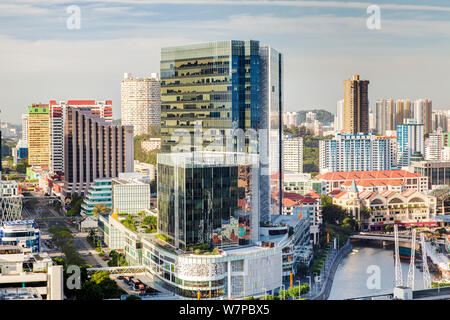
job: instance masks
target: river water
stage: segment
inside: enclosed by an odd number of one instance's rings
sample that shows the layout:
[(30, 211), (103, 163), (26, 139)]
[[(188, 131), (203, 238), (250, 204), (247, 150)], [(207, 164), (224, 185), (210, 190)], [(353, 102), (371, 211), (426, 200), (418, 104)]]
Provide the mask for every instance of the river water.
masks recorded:
[[(328, 300), (340, 300), (350, 298), (378, 295), (392, 293), (395, 275), (394, 264), (393, 249), (385, 249), (374, 247), (365, 247), (353, 246), (353, 251), (346, 256), (341, 262), (336, 271)], [(416, 267), (415, 270), (415, 290), (423, 289), (423, 281), (422, 272)], [(410, 263), (406, 261), (402, 263), (402, 272), (404, 284), (406, 283)], [(377, 288), (377, 282), (373, 281), (375, 273), (379, 273), (379, 287)], [(420, 264), (416, 259), (416, 266)], [(367, 284), (369, 279), (369, 285)]]

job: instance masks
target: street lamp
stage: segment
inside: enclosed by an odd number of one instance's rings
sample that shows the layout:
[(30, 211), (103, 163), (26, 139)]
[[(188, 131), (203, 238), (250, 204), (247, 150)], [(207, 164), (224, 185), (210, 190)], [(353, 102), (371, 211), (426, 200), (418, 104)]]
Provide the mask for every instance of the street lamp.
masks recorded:
[(286, 285), (282, 284), (283, 292), (283, 300), (285, 300), (286, 294), (285, 286)]
[(301, 298), (301, 281), (299, 280), (296, 281), (299, 283), (299, 301)]
[(309, 278), (309, 287), (310, 285), (309, 296), (311, 297), (312, 286), (311, 285), (311, 276), (307, 276), (305, 277)]

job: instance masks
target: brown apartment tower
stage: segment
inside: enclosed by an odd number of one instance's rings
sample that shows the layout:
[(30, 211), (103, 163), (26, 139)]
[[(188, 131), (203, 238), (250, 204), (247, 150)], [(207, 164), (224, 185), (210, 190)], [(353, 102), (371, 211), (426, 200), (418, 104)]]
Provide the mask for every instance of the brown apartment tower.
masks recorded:
[(352, 134), (360, 133), (369, 134), (369, 107), (368, 90), (369, 80), (360, 80), (360, 75), (353, 75), (352, 79), (343, 80), (344, 88), (344, 132)]
[(93, 113), (90, 108), (78, 108), (67, 106), (65, 117), (64, 132), (64, 184), (63, 195), (68, 197), (72, 193), (85, 194), (89, 186), (95, 179), (102, 178), (116, 178), (120, 172), (134, 172), (134, 155), (133, 126), (128, 126), (114, 125), (104, 119)]

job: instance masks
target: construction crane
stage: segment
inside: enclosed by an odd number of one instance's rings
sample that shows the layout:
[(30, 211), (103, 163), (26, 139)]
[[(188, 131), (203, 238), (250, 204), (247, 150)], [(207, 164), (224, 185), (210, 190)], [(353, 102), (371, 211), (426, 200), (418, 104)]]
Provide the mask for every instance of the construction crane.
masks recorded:
[(421, 240), (422, 253), (423, 273), (423, 277), (424, 289), (432, 288), (431, 287), (431, 279), (428, 267), (427, 258), (427, 254), (425, 244), (424, 232), (420, 234)]
[(397, 287), (401, 287), (403, 286), (403, 282), (401, 265), (399, 253), (399, 241), (398, 230), (398, 226), (396, 223), (394, 226), (394, 231), (395, 251), (395, 286)]
[(414, 228), (412, 231), (411, 250), (411, 254), (410, 263), (407, 280), (407, 287), (412, 288), (410, 289), (414, 290), (415, 274), (415, 261), (416, 235), (416, 231)]

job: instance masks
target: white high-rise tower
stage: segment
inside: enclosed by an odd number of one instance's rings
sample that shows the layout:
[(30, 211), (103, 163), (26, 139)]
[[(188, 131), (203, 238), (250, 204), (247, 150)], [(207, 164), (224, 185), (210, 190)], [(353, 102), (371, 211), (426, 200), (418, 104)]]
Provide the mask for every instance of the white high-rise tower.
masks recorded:
[(152, 73), (149, 78), (133, 78), (130, 73), (125, 73), (121, 85), (121, 117), (122, 125), (132, 125), (134, 128), (134, 136), (138, 135), (147, 134), (152, 125), (160, 125), (161, 119), (161, 111), (160, 82), (157, 73)]

